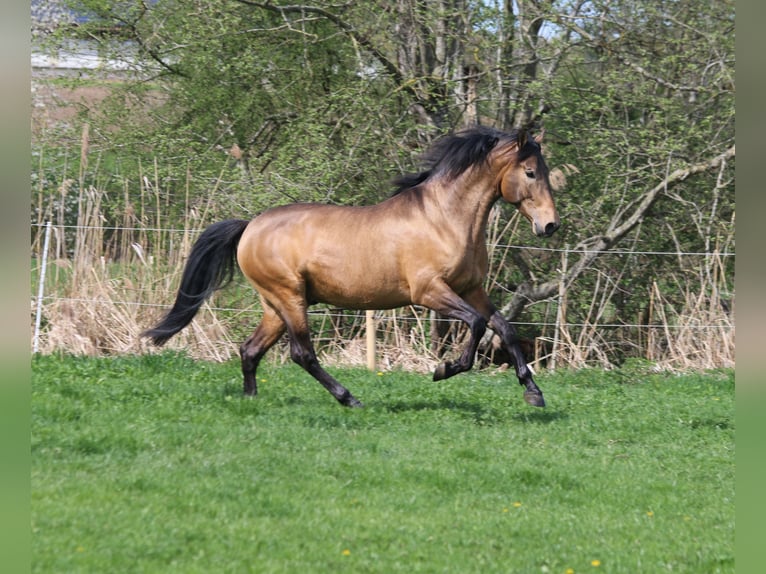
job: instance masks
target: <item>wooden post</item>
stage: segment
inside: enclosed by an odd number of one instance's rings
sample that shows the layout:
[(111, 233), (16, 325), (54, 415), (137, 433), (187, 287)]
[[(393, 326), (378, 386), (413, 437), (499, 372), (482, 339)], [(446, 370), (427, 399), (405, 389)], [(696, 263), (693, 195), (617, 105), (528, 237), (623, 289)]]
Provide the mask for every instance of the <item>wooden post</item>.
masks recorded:
[(559, 349), (560, 332), (565, 329), (566, 313), (566, 292), (565, 279), (568, 263), (568, 251), (569, 247), (566, 243), (562, 256), (561, 279), (560, 277), (557, 307), (556, 324), (554, 332), (554, 337), (551, 355), (549, 362), (549, 368), (551, 371), (555, 370), (557, 361), (557, 356)]
[(376, 336), (375, 329), (374, 310), (366, 310), (366, 346), (367, 368), (372, 371), (376, 371)]

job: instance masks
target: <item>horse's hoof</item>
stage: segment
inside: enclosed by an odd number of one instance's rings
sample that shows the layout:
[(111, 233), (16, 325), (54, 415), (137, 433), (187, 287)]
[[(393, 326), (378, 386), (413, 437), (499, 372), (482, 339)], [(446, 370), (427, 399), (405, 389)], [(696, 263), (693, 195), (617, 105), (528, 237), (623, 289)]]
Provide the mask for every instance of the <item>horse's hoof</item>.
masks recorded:
[(524, 393), (524, 398), (525, 402), (532, 406), (539, 407), (545, 407), (545, 403), (542, 392), (538, 390), (533, 391), (527, 390)]
[(447, 378), (447, 363), (443, 363), (438, 365), (434, 372), (433, 377), (433, 381), (437, 381), (442, 380)]
[(352, 408), (362, 408), (364, 407), (363, 403), (362, 403), (354, 397), (350, 395), (349, 396), (342, 404), (347, 407)]

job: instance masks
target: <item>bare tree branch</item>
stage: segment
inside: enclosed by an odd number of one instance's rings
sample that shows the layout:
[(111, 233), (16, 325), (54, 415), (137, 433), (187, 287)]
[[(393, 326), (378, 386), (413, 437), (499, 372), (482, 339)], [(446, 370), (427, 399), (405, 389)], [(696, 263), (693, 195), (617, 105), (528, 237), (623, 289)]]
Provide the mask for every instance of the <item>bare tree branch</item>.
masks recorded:
[[(697, 85), (691, 86), (683, 85), (674, 83), (653, 74), (646, 69), (629, 58), (621, 52), (612, 52), (621, 62), (642, 76), (670, 90), (682, 92), (698, 92), (704, 89), (704, 86)], [(561, 25), (577, 34), (595, 46), (609, 48), (605, 41), (592, 34), (576, 23), (575, 16), (568, 16), (560, 15), (555, 19), (556, 23)]]
[(109, 16), (123, 26), (129, 31), (131, 40), (135, 41), (141, 51), (148, 56), (164, 70), (172, 75), (188, 78), (188, 74), (178, 67), (173, 65), (163, 58), (162, 54), (147, 44), (143, 36), (138, 29), (139, 22), (149, 13), (149, 7), (146, 2), (141, 1), (141, 9), (135, 17), (130, 20), (120, 17), (117, 11)]
[(315, 14), (330, 21), (362, 47), (369, 51), (381, 64), (386, 71), (395, 81), (400, 86), (411, 91), (411, 87), (407, 85), (403, 75), (396, 65), (379, 50), (366, 36), (362, 34), (353, 26), (332, 12), (319, 6), (303, 5), (274, 5), (268, 0), (264, 2), (258, 2), (250, 0), (235, 0), (242, 4), (267, 10), (284, 15), (293, 13), (304, 14)]

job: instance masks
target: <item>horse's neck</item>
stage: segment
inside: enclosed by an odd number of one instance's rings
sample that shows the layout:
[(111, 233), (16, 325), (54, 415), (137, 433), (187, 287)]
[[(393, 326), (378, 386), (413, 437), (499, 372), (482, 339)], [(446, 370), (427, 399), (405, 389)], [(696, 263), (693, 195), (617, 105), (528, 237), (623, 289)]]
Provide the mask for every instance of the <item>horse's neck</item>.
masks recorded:
[(464, 175), (445, 185), (439, 191), (439, 203), (444, 214), (445, 224), (451, 226), (457, 231), (464, 233), (467, 241), (482, 244), (486, 241), (486, 231), (490, 210), (500, 197), (492, 179), (488, 177), (474, 177)]

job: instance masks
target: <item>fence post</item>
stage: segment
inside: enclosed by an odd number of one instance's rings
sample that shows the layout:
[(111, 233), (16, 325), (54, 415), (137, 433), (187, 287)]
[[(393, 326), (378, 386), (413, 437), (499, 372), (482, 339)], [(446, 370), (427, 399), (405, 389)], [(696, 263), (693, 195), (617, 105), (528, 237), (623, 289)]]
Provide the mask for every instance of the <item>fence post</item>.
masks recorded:
[(559, 335), (566, 318), (566, 304), (565, 297), (566, 293), (565, 284), (565, 279), (568, 263), (568, 255), (569, 247), (566, 243), (562, 256), (561, 277), (559, 284), (559, 289), (557, 305), (556, 324), (554, 332), (554, 338), (549, 367), (551, 371), (555, 370), (559, 344)]
[(375, 329), (374, 310), (366, 310), (366, 346), (367, 368), (372, 371), (376, 371), (376, 336)]
[(42, 307), (42, 303), (44, 292), (44, 285), (47, 266), (47, 259), (51, 229), (51, 223), (49, 220), (46, 225), (39, 278), (38, 294), (37, 299), (35, 325), (33, 343), (33, 353), (37, 353), (39, 346), (39, 336), (41, 320)]

